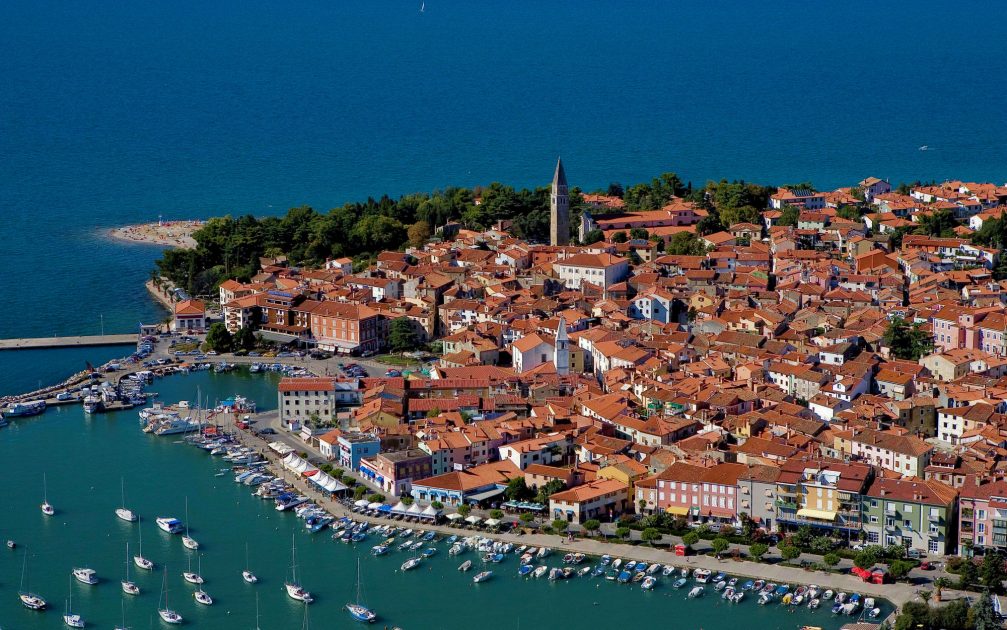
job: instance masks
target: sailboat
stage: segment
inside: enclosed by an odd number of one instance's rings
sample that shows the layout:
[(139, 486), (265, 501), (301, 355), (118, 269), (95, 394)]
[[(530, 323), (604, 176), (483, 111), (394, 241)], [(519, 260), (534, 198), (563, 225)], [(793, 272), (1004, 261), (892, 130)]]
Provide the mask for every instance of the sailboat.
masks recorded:
[(243, 579), (246, 583), (253, 584), (257, 582), (258, 580), (257, 576), (248, 568), (248, 545), (247, 541), (245, 547), (245, 551), (246, 559), (245, 568), (242, 572)]
[(189, 532), (188, 523), (189, 519), (188, 512), (188, 501), (186, 496), (185, 505), (186, 503), (185, 511), (186, 515), (185, 534), (182, 539), (183, 544), (187, 549), (196, 550), (199, 548), (199, 543), (194, 539), (189, 536)]
[(139, 595), (140, 591), (139, 587), (129, 579), (129, 552), (128, 543), (127, 541), (126, 546), (125, 577), (121, 582), (121, 586), (124, 593), (131, 595)]
[(351, 617), (357, 621), (370, 623), (375, 621), (377, 615), (371, 610), (362, 604), (360, 572), (360, 562), (358, 557), (357, 565), (356, 596), (354, 602), (347, 603), (345, 607)]
[(122, 520), (129, 522), (136, 522), (138, 519), (137, 515), (131, 510), (125, 506), (124, 479), (121, 479), (121, 492), (122, 500), (121, 507), (117, 508), (115, 511), (116, 516)]
[(292, 579), (284, 584), (288, 596), (294, 600), (301, 601), (307, 604), (311, 603), (313, 600), (310, 593), (302, 588), (297, 581), (296, 572), (296, 550), (294, 542), (294, 536), (292, 533)]
[(159, 598), (159, 605), (163, 597), (164, 604), (163, 608), (158, 607), (158, 614), (164, 622), (171, 624), (180, 624), (184, 621), (181, 615), (168, 607), (168, 592), (166, 578), (167, 575), (166, 568), (164, 570), (161, 594)]
[(48, 502), (47, 497), (47, 484), (45, 472), (43, 476), (43, 481), (44, 493), (43, 502), (40, 507), (43, 514), (49, 516), (55, 515), (54, 507)]
[(81, 615), (72, 613), (72, 578), (69, 584), (69, 595), (64, 615), (63, 616), (63, 620), (66, 625), (73, 628), (85, 628), (85, 623)]
[(424, 13), (425, 11), (425, 2), (421, 2), (421, 6), (419, 11), (420, 13)]
[[(208, 606), (213, 604), (213, 598), (200, 586), (199, 587), (193, 594), (195, 600), (199, 603)], [(198, 573), (201, 573), (201, 554), (198, 559)], [(199, 584), (203, 584), (203, 579), (200, 575), (199, 580)]]
[(30, 592), (30, 576), (27, 581), (29, 590), (25, 590), (26, 578), (28, 574), (28, 551), (26, 546), (22, 571), (21, 582), (19, 589), (19, 596), (20, 600), (25, 607), (34, 610), (43, 610), (47, 607), (47, 603), (40, 595)]
[(142, 556), (142, 528), (138, 528), (139, 538), (139, 546), (138, 555), (133, 557), (134, 564), (138, 567), (145, 570), (153, 570), (154, 566), (154, 563)]
[(255, 630), (261, 630), (261, 629), (259, 625), (259, 597), (257, 592), (256, 594), (256, 625)]
[(194, 573), (191, 570), (191, 554), (188, 560), (188, 570), (182, 574), (185, 581), (194, 584), (202, 584), (204, 581), (198, 571)]

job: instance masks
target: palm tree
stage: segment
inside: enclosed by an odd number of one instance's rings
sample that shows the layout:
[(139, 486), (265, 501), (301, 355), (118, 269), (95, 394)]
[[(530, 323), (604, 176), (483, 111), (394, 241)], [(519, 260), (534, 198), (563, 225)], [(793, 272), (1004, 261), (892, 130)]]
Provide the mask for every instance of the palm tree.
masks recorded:
[(943, 589), (951, 587), (952, 583), (948, 578), (942, 576), (937, 578), (933, 583), (934, 589), (934, 598), (937, 602), (941, 601), (941, 597)]

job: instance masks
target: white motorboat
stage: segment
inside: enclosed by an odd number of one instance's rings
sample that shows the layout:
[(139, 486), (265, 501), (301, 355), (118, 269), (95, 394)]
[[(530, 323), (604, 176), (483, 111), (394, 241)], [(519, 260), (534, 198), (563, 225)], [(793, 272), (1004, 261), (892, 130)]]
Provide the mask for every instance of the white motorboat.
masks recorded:
[(88, 585), (94, 585), (98, 583), (98, 579), (94, 570), (89, 568), (74, 568), (72, 572), (73, 577), (80, 583)]
[(493, 571), (484, 571), (479, 573), (473, 577), (473, 583), (480, 583), (485, 581), (489, 579), (493, 575)]
[(470, 560), (465, 560), (458, 568), (458, 570), (464, 572), (468, 571), (472, 566), (472, 561)]
[(419, 566), (422, 561), (422, 557), (415, 557), (411, 558), (401, 565), (400, 569), (403, 571), (407, 571)]
[(156, 522), (157, 526), (163, 531), (170, 534), (176, 534), (181, 533), (184, 529), (183, 523), (177, 519), (172, 517), (157, 517)]
[(702, 596), (706, 589), (702, 586), (696, 586), (692, 588), (688, 594), (688, 598), (694, 598)]

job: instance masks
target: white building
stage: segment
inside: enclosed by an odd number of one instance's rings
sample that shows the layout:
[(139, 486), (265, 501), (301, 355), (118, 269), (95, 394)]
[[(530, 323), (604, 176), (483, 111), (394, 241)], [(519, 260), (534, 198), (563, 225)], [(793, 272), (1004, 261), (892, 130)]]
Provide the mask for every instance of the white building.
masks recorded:
[(610, 254), (597, 254), (581, 253), (564, 260), (554, 262), (553, 267), (562, 283), (570, 289), (580, 289), (585, 282), (607, 289), (608, 287), (625, 279), (629, 271), (629, 260)]
[(315, 415), (321, 420), (332, 420), (335, 412), (335, 388), (332, 378), (316, 377), (281, 379), (278, 389), (278, 409), (279, 417), (283, 425), (293, 430), (299, 429), (302, 421), (306, 420)]

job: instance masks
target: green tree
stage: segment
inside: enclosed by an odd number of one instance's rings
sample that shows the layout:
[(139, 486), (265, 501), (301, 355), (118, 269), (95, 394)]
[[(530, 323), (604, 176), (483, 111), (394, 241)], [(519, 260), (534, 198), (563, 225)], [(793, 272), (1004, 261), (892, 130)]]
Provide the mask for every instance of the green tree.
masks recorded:
[(412, 322), (408, 317), (400, 317), (393, 320), (389, 327), (389, 342), (393, 352), (403, 352), (415, 350), (419, 344), (419, 339)]
[(962, 566), (959, 574), (958, 585), (958, 589), (968, 589), (978, 582), (979, 578), (979, 571), (972, 559), (967, 559), (965, 563)]
[(788, 205), (781, 210), (781, 215), (775, 224), (782, 226), (790, 226), (795, 227), (797, 226), (800, 213), (800, 209), (796, 206)]
[(905, 578), (910, 572), (914, 565), (910, 562), (906, 560), (895, 560), (889, 563), (889, 575), (895, 580), (899, 580)]
[(991, 597), (988, 591), (983, 591), (970, 611), (970, 620), (972, 627), (976, 630), (993, 630), (1001, 628), (1001, 624), (996, 614)]
[(655, 528), (645, 528), (641, 533), (641, 540), (651, 545), (655, 542), (661, 540), (662, 536), (661, 532)]
[(251, 326), (245, 326), (240, 328), (234, 336), (233, 345), (244, 350), (254, 350), (256, 341), (254, 332)]
[(835, 553), (828, 553), (823, 556), (823, 562), (830, 567), (834, 567), (839, 564), (840, 560), (840, 556)]
[(979, 572), (982, 583), (986, 588), (991, 589), (995, 592), (1000, 592), (1003, 586), (1003, 582), (1007, 577), (1003, 555), (996, 552), (992, 552), (985, 555)]
[(741, 223), (760, 224), (761, 213), (757, 208), (750, 205), (745, 205), (738, 207), (733, 207), (719, 208), (720, 223), (728, 227)]
[(723, 231), (725, 227), (717, 213), (710, 213), (696, 224), (696, 231), (703, 236), (718, 232)]
[(535, 498), (536, 502), (542, 504), (548, 504), (551, 495), (565, 488), (565, 484), (560, 479), (553, 479), (539, 487), (538, 491)]
[(551, 525), (552, 529), (555, 533), (560, 534), (566, 531), (569, 524), (567, 520), (561, 519), (554, 519)]
[(361, 484), (354, 489), (354, 499), (358, 500), (363, 498), (366, 493), (367, 495), (367, 488)]
[(861, 221), (861, 214), (860, 210), (857, 206), (844, 204), (837, 209), (836, 216), (852, 221)]
[(490, 518), (499, 520), (503, 518), (504, 514), (502, 510), (494, 509), (489, 512)]
[(915, 361), (933, 351), (933, 338), (916, 323), (909, 325), (905, 320), (896, 316), (890, 322), (883, 336), (884, 345), (890, 348), (892, 353), (896, 358)]
[(833, 540), (827, 536), (817, 536), (812, 538), (809, 545), (811, 551), (817, 554), (826, 554), (836, 546)]
[(630, 230), (630, 238), (636, 240), (648, 240), (649, 234), (646, 228), (635, 227)]
[(509, 481), (504, 491), (504, 497), (509, 501), (523, 501), (531, 498), (534, 496), (532, 492), (526, 485), (524, 477), (515, 477)]
[(878, 554), (871, 548), (869, 547), (857, 553), (854, 559), (854, 565), (859, 568), (864, 569), (868, 569), (874, 566), (878, 560)]
[(794, 546), (784, 546), (779, 548), (779, 550), (783, 559), (788, 562), (797, 558), (801, 555), (801, 550)]
[(610, 240), (614, 243), (625, 243), (628, 241), (628, 237), (625, 231), (620, 231), (613, 233)]
[(684, 544), (690, 546), (690, 547), (698, 543), (699, 539), (699, 535), (694, 531), (687, 532), (682, 538)]
[(417, 248), (421, 247), (430, 239), (432, 232), (430, 224), (425, 221), (421, 220), (409, 226), (407, 233), (407, 238), (410, 245)]
[(731, 543), (725, 538), (721, 537), (716, 537), (711, 543), (713, 550), (718, 557), (725, 551), (727, 550)]
[(942, 576), (935, 579), (933, 583), (936, 599), (940, 601), (942, 593), (945, 588), (950, 588), (952, 584), (951, 580), (946, 577)]
[(526, 525), (531, 523), (535, 518), (533, 514), (529, 512), (525, 512), (519, 516), (519, 520)]
[(764, 543), (753, 543), (749, 548), (749, 552), (750, 556), (759, 561), (768, 553), (769, 549), (768, 545)]
[[(411, 505), (415, 502), (414, 501), (413, 497), (409, 496), (403, 496), (400, 500), (407, 506)], [(431, 505), (436, 509), (440, 509), (437, 506), (432, 503)]]
[(597, 519), (589, 519), (583, 523), (583, 528), (587, 531), (593, 533), (597, 532), (600, 528), (601, 524)]
[(625, 539), (629, 537), (631, 532), (630, 528), (626, 527), (618, 527), (615, 531), (616, 537), (620, 539)]
[(385, 497), (378, 493), (373, 493), (368, 496), (368, 501), (372, 503), (378, 502), (379, 503), (384, 501)]
[(604, 232), (599, 229), (593, 229), (586, 233), (583, 243), (584, 245), (588, 245), (596, 243), (604, 240)]
[(931, 212), (922, 212), (917, 215), (918, 226), (913, 230), (917, 234), (931, 236), (940, 236), (947, 237), (954, 236), (954, 229), (959, 225), (950, 211), (946, 209), (943, 209)]
[(464, 517), (470, 516), (471, 512), (471, 506), (467, 504), (461, 504), (456, 509), (457, 513)]
[(227, 352), (231, 351), (233, 342), (232, 336), (223, 323), (217, 322), (210, 326), (205, 342), (208, 349), (220, 352)]
[(694, 255), (698, 256), (705, 255), (707, 250), (706, 245), (695, 233), (689, 232), (680, 232), (673, 235), (668, 241), (666, 252), (671, 255)]

